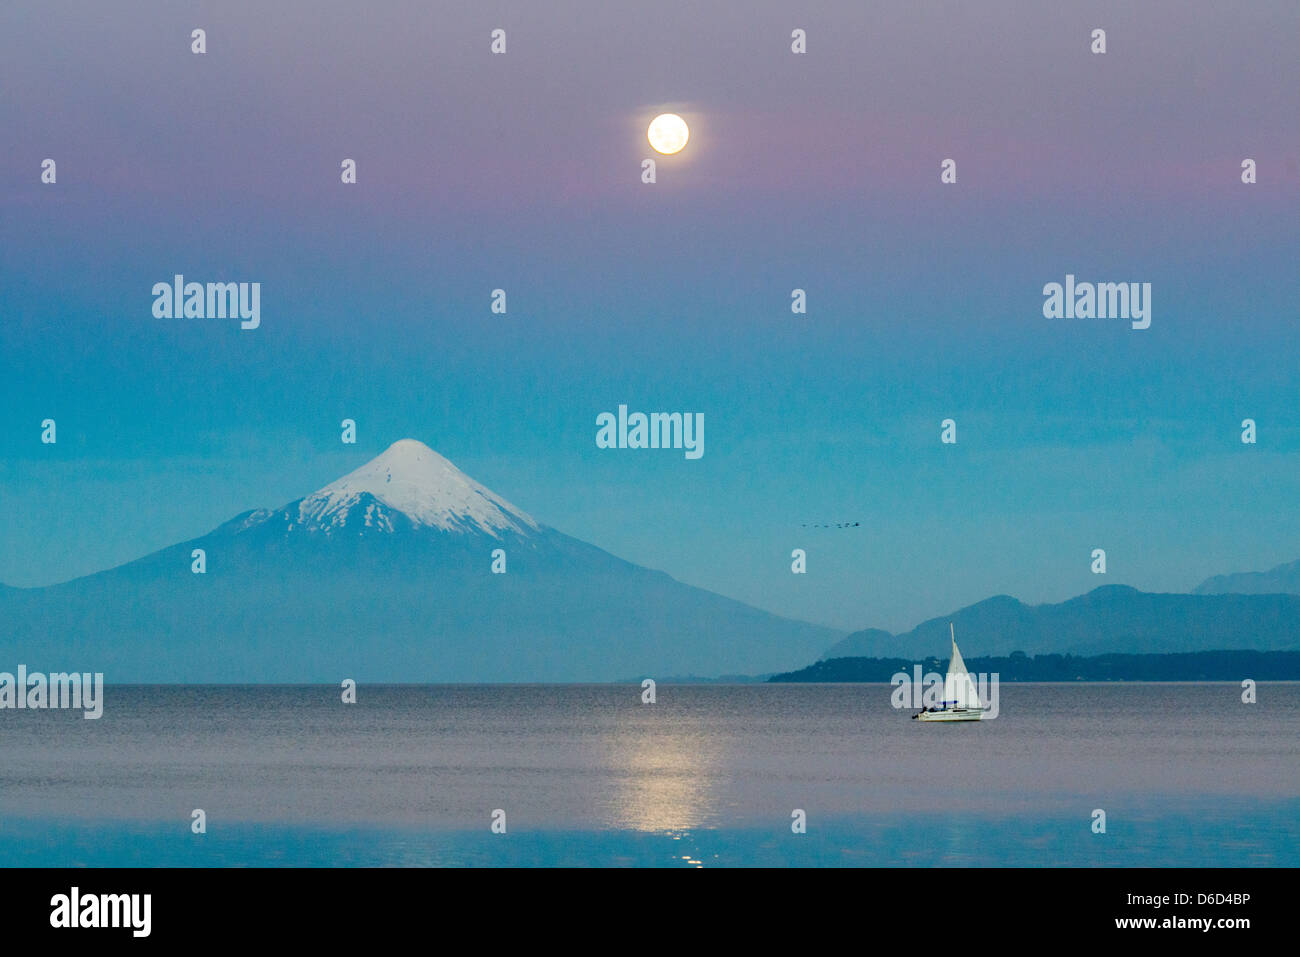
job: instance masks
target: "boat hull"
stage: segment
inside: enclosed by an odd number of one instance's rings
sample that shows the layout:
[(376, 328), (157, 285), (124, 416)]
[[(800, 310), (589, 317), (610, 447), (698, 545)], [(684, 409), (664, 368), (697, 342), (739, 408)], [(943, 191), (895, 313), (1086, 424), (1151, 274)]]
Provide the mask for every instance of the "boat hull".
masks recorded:
[(916, 720), (939, 722), (970, 721), (978, 721), (983, 719), (986, 713), (985, 709), (952, 709), (950, 710), (931, 711), (919, 713), (913, 716)]

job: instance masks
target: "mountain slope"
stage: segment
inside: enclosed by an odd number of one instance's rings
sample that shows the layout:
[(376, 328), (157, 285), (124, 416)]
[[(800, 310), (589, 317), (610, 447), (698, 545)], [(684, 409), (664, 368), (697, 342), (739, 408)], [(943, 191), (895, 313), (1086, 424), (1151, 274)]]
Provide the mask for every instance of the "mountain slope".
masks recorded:
[(1300, 594), (1300, 560), (1279, 565), (1267, 571), (1230, 574), (1214, 576), (1201, 583), (1195, 590), (1194, 594)]
[(1006, 655), (1018, 650), (1030, 654), (1100, 655), (1108, 653), (1149, 654), (1246, 649), (1262, 650), (1300, 650), (1300, 596), (1274, 594), (1252, 595), (1201, 595), (1144, 593), (1126, 586), (1109, 585), (1061, 603), (1030, 606), (1008, 596), (996, 596), (941, 617), (928, 620), (907, 633), (892, 636), (874, 629), (849, 635), (821, 657), (830, 658), (836, 649), (852, 649), (856, 656), (920, 658), (937, 655), (946, 659), (949, 647), (949, 622), (953, 622), (958, 640), (967, 655)]
[(878, 648), (891, 641), (895, 637), (890, 633), (880, 629), (871, 628), (849, 634), (829, 648), (822, 656), (823, 660), (845, 657), (876, 657)]
[[(421, 443), (404, 439), (361, 468), (298, 501), (237, 516), (210, 533), (110, 570), (48, 588), (0, 590), (0, 660), (48, 671), (103, 671), (110, 682), (338, 682), (347, 676), (362, 681), (603, 681), (634, 675), (753, 673), (788, 669), (806, 663), (838, 636), (834, 630), (784, 619), (637, 566), (544, 525), (477, 483)], [(206, 573), (191, 573), (193, 550), (205, 552)], [(505, 552), (506, 574), (492, 574), (493, 551)]]

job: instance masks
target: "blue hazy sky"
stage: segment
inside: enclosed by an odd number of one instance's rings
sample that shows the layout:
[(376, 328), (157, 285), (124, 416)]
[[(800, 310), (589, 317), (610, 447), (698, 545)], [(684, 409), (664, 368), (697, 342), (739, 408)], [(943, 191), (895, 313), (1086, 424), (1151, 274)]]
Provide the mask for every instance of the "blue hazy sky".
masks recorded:
[[(1262, 568), (1300, 556), (1300, 402), (1295, 349), (1300, 289), (1300, 7), (1290, 0), (1226, 8), (1207, 2), (1057, 4), (769, 3), (237, 3), (5, 4), (0, 23), (0, 582), (36, 586), (96, 571), (207, 531), (243, 509), (288, 503), (353, 468), (401, 437), (417, 437), (544, 522), (635, 562), (783, 614), (836, 626), (902, 628), (996, 593), (1054, 602), (1107, 582), (1180, 591), (1215, 573)], [(261, 281), (262, 328), (248, 332), (229, 320), (155, 320), (150, 287), (178, 272), (195, 281)], [(706, 453), (597, 450), (595, 417), (623, 403), (635, 410), (704, 412)], [(1065, 278), (1152, 283), (1153, 324), (1042, 318), (1042, 286)], [(639, 182), (648, 119), (671, 109), (692, 123), (688, 149), (659, 161), (658, 184)], [(792, 288), (808, 290), (808, 316), (790, 315)], [(1092, 548), (1107, 549), (1108, 576), (1089, 574)], [(940, 445), (940, 420), (957, 419), (958, 445)], [(1259, 184), (1240, 184), (1241, 158), (1257, 159)], [(488, 54), (493, 27), (507, 29), (507, 55)], [(358, 185), (339, 183), (342, 158), (358, 160)], [(792, 28), (808, 30), (808, 54), (789, 53)], [(1088, 52), (1093, 27), (1107, 29), (1109, 53)], [(509, 315), (488, 311), (494, 287), (507, 289)], [(358, 421), (358, 445), (340, 444), (341, 419)], [(794, 547), (808, 550), (808, 575), (789, 573)], [(958, 184), (940, 185), (939, 162), (957, 160)], [(1244, 417), (1258, 420), (1259, 445), (1239, 441)], [(192, 28), (207, 29), (207, 55), (190, 54)], [(43, 158), (57, 160), (58, 185), (39, 183)], [(58, 420), (58, 445), (39, 443), (45, 417)], [(860, 521), (850, 530), (802, 528), (803, 524)]]

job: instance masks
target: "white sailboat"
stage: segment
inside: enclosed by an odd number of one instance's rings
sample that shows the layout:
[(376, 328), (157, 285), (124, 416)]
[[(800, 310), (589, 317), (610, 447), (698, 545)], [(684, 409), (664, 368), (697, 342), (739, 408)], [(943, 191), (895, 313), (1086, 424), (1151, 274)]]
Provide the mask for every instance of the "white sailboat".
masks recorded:
[(944, 683), (943, 697), (938, 707), (912, 715), (913, 719), (925, 721), (973, 721), (983, 719), (988, 710), (981, 704), (975, 682), (967, 670), (955, 641), (955, 631), (950, 621), (950, 635), (952, 639), (952, 655)]

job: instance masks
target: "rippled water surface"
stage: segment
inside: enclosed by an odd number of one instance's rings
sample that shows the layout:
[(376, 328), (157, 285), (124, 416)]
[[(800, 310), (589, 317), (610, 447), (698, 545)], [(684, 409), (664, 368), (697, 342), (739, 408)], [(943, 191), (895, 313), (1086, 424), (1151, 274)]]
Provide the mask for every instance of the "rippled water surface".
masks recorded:
[[(957, 725), (921, 724), (891, 707), (889, 685), (660, 685), (655, 705), (642, 704), (638, 686), (361, 686), (357, 705), (342, 705), (337, 688), (324, 687), (109, 687), (102, 719), (87, 722), (76, 712), (0, 711), (0, 863), (11, 864), (825, 864), (1300, 864), (1300, 683), (1261, 684), (1257, 704), (1243, 704), (1236, 684), (1003, 684), (997, 720)], [(194, 808), (207, 812), (208, 834), (189, 833)], [(790, 832), (795, 808), (807, 813), (807, 834)], [(496, 809), (506, 812), (506, 835), (488, 830)], [(1093, 810), (1106, 811), (1107, 833), (1092, 833)]]

